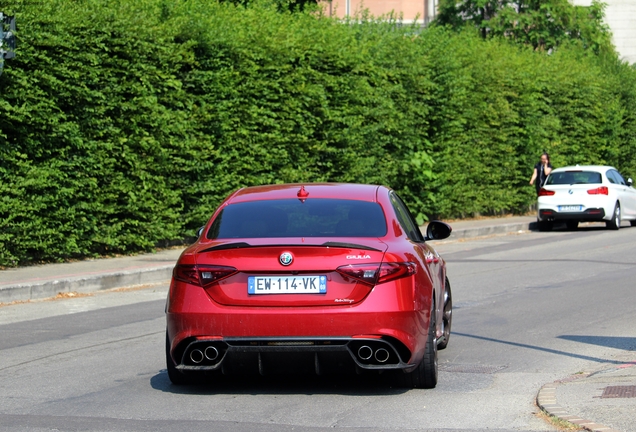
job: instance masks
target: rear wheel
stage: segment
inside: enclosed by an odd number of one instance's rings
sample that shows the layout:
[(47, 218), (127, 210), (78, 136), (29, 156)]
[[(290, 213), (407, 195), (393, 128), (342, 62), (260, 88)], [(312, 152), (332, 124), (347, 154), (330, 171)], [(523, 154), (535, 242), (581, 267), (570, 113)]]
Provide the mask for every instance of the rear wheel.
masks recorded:
[(436, 328), (434, 303), (431, 312), (431, 318), (429, 324), (428, 335), (425, 350), (425, 354), (417, 368), (411, 372), (405, 373), (398, 371), (398, 381), (401, 386), (411, 388), (423, 388), (430, 389), (436, 387), (438, 375), (437, 344), (435, 334)]
[(568, 230), (575, 230), (578, 228), (579, 222), (574, 220), (570, 220), (566, 221), (566, 226)]
[(632, 226), (636, 226), (636, 220), (630, 220), (630, 225)]
[(612, 218), (611, 220), (606, 222), (606, 225), (608, 229), (614, 230), (618, 230), (620, 229), (621, 219), (621, 212), (619, 203), (616, 203)]
[(443, 301), (444, 301), (443, 318), (443, 335), (442, 339), (437, 346), (439, 351), (445, 349), (448, 345), (451, 331), (452, 319), (452, 295), (450, 283), (446, 277), (445, 285)]

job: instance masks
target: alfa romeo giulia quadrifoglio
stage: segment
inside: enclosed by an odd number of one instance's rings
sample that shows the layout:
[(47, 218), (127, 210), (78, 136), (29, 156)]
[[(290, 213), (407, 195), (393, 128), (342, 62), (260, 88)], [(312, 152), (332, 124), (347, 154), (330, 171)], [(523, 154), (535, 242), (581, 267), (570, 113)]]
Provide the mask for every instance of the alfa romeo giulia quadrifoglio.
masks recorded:
[(244, 188), (233, 193), (222, 203), (199, 233), (199, 239), (184, 251), (175, 266), (167, 300), (166, 360), (169, 378), (175, 384), (190, 383), (202, 374), (259, 373), (263, 375), (294, 372), (323, 374), (335, 372), (389, 371), (396, 384), (408, 387), (433, 388), (437, 382), (437, 351), (446, 347), (449, 341), (452, 316), (451, 286), (446, 276), (445, 262), (428, 242), (449, 237), (452, 228), (439, 220), (429, 223), (424, 236), (401, 198), (390, 188), (372, 185), (323, 183), (274, 185)]

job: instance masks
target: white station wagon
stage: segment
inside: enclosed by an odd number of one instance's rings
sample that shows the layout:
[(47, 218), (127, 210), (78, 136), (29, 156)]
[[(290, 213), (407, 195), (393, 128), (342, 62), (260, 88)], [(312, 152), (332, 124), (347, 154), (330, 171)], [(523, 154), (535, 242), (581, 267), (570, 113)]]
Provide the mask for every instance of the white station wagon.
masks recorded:
[(633, 181), (630, 177), (626, 182), (617, 169), (610, 166), (577, 165), (552, 170), (539, 194), (538, 201), (538, 222), (540, 230), (551, 230), (555, 221), (564, 221), (568, 229), (576, 229), (581, 221), (604, 221), (609, 229), (619, 230), (622, 220), (628, 220), (632, 226), (636, 226), (636, 190), (632, 186)]

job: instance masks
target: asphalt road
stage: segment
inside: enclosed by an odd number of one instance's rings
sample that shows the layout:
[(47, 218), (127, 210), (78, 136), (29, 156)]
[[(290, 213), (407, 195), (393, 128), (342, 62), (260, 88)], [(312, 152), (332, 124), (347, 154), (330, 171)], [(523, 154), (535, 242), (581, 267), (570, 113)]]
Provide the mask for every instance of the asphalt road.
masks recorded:
[(366, 377), (336, 377), (286, 376), (229, 380), (197, 386), (174, 387), (170, 384), (164, 368), (164, 300), (167, 287), (93, 295), (86, 297), (0, 307), (0, 431), (306, 431), (311, 432), (346, 428), (350, 432), (412, 430), (441, 431), (541, 431), (557, 429), (538, 416), (534, 400), (540, 386), (598, 363), (613, 361), (623, 350), (636, 349), (636, 325), (634, 280), (636, 276), (636, 228), (626, 228), (617, 232), (588, 228), (573, 232), (529, 233), (461, 242), (442, 243), (436, 247), (447, 260), (455, 305), (453, 332), (448, 349), (440, 352), (440, 382), (435, 390), (404, 390), (391, 387), (387, 382)]

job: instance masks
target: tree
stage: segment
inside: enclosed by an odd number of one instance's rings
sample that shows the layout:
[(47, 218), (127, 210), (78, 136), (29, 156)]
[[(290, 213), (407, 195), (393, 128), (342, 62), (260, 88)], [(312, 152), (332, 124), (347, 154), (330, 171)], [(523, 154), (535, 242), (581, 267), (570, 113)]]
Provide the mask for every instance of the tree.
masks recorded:
[(603, 22), (605, 5), (597, 0), (593, 0), (592, 5), (588, 7), (572, 5), (569, 0), (465, 0), (461, 1), (451, 0), (443, 0), (440, 4), (440, 12), (436, 20), (437, 24), (458, 28), (468, 24), (477, 27), (484, 38), (493, 37), (504, 37), (524, 45), (532, 46), (535, 50), (550, 51), (565, 43), (575, 42), (597, 54), (604, 52), (613, 52), (610, 29)]
[(461, 1), (449, 0), (441, 0), (439, 6), (439, 13), (436, 18), (436, 24), (449, 25), (457, 29), (467, 23), (471, 23), (480, 29), (483, 37), (487, 37), (487, 28), (484, 24), (488, 22), (497, 12), (511, 2), (508, 0), (465, 0)]

